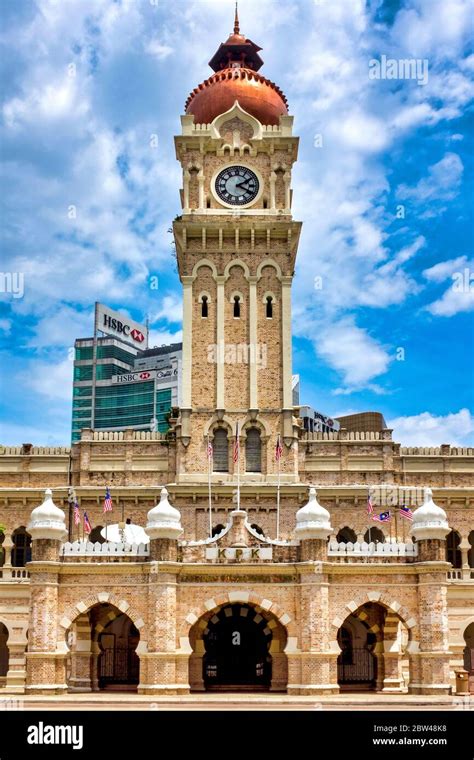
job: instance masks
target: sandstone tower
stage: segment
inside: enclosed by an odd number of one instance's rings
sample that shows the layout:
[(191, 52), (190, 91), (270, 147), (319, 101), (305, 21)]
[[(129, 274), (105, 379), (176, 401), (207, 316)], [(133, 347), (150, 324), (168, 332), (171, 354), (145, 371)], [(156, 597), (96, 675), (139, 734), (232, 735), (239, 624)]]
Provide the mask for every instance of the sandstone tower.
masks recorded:
[(240, 440), (242, 482), (275, 482), (275, 445), (279, 433), (283, 444), (281, 464), (282, 482), (297, 482), (298, 430), (292, 407), (291, 312), (291, 288), (301, 224), (292, 218), (291, 168), (297, 157), (298, 138), (292, 135), (293, 117), (288, 114), (286, 98), (278, 87), (259, 73), (262, 63), (257, 45), (240, 33), (237, 12), (233, 32), (210, 60), (213, 75), (192, 91), (186, 103), (181, 135), (175, 138), (177, 157), (183, 169), (182, 214), (173, 222), (179, 273), (183, 288), (183, 397), (177, 427), (177, 482), (184, 483), (206, 478), (207, 437), (214, 447), (213, 476), (214, 482), (234, 483), (236, 466), (232, 454), (238, 428)]

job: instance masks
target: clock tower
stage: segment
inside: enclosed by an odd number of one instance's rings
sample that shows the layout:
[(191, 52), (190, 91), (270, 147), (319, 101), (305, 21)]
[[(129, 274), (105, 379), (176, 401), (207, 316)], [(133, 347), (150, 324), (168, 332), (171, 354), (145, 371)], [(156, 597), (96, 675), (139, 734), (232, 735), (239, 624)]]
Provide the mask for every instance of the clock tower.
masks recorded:
[(240, 483), (275, 483), (277, 478), (276, 445), (279, 434), (283, 451), (279, 464), (282, 484), (298, 481), (298, 425), (292, 409), (291, 288), (301, 224), (292, 218), (291, 168), (297, 157), (298, 139), (292, 134), (293, 117), (288, 114), (287, 101), (279, 87), (258, 72), (263, 64), (259, 54), (261, 48), (241, 34), (236, 10), (234, 30), (225, 43), (221, 44), (209, 64), (214, 73), (192, 91), (186, 102), (181, 134), (175, 138), (176, 154), (183, 170), (182, 213), (173, 224), (179, 274), (183, 287), (183, 335), (182, 402), (176, 426), (176, 479), (178, 483), (206, 481), (208, 476), (208, 442), (213, 446), (212, 478), (217, 484), (236, 482), (235, 441), (240, 440)]

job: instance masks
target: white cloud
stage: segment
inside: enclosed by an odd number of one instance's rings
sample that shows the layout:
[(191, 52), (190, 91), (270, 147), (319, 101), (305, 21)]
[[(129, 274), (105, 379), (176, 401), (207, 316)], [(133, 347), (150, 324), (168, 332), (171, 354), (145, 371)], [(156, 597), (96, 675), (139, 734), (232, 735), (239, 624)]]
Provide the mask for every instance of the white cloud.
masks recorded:
[(58, 310), (40, 317), (35, 326), (35, 336), (27, 343), (31, 347), (48, 349), (54, 347), (73, 346), (75, 338), (90, 337), (93, 335), (93, 327), (94, 321), (93, 310), (86, 312), (79, 312), (68, 306), (63, 306)]
[(335, 324), (326, 327), (318, 337), (314, 339), (314, 345), (319, 355), (333, 368), (342, 374), (344, 383), (350, 388), (355, 389), (362, 387), (373, 378), (387, 371), (390, 359), (388, 353), (364, 330), (354, 324), (352, 320), (346, 318)]
[(474, 271), (471, 274), (472, 279), (466, 280), (461, 272), (460, 275), (461, 284), (457, 284), (455, 280), (452, 285), (445, 291), (441, 298), (426, 306), (426, 310), (436, 316), (443, 316), (448, 317), (464, 312), (468, 312), (474, 310)]
[(474, 310), (474, 261), (470, 262), (466, 255), (439, 263), (430, 268), (423, 271), (425, 278), (433, 282), (442, 282), (450, 279), (451, 283), (440, 298), (426, 306), (426, 310), (436, 316), (452, 316), (459, 313)]
[(145, 51), (149, 54), (161, 61), (169, 57), (173, 51), (173, 48), (163, 43), (157, 38), (152, 38), (154, 39), (149, 40), (145, 46)]
[(0, 330), (6, 334), (10, 334), (12, 325), (12, 320), (6, 318), (2, 318), (1, 320), (0, 318)]
[(464, 408), (458, 412), (448, 414), (444, 416), (437, 416), (427, 412), (411, 416), (402, 416), (387, 421), (388, 427), (393, 429), (393, 438), (406, 446), (438, 446), (444, 443), (449, 443), (454, 446), (468, 446), (474, 444), (474, 417), (468, 409)]
[(60, 357), (57, 361), (31, 360), (28, 364), (27, 370), (17, 374), (17, 380), (25, 386), (31, 389), (42, 396), (55, 401), (72, 401), (73, 360), (66, 356), (65, 359)]
[(461, 182), (463, 171), (463, 165), (459, 156), (449, 151), (440, 161), (429, 167), (427, 177), (423, 178), (413, 187), (403, 184), (399, 185), (397, 189), (397, 194), (400, 199), (405, 200), (409, 199), (419, 203), (425, 203), (440, 200), (451, 200), (458, 194)]
[(176, 331), (175, 333), (165, 330), (156, 329), (150, 330), (149, 339), (149, 347), (159, 347), (163, 345), (168, 345), (172, 343), (177, 343), (182, 342), (182, 330)]
[(159, 308), (157, 312), (152, 312), (150, 316), (150, 322), (153, 323), (160, 320), (164, 320), (169, 323), (182, 323), (183, 309), (182, 298), (177, 294), (172, 293), (165, 296), (162, 300)]
[(467, 262), (467, 256), (460, 256), (455, 259), (447, 260), (439, 263), (423, 271), (423, 276), (430, 281), (441, 282), (445, 280), (449, 277), (456, 271), (466, 266)]

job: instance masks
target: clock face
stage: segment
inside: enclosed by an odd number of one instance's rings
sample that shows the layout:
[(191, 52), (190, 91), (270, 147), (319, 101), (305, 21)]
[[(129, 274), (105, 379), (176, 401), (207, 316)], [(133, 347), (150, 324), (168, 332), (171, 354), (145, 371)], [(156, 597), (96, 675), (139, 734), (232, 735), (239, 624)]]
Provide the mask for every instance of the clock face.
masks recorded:
[(238, 166), (231, 166), (221, 171), (218, 175), (215, 181), (215, 189), (219, 198), (226, 203), (232, 205), (244, 205), (249, 203), (255, 199), (259, 190), (259, 181), (255, 173), (246, 167)]

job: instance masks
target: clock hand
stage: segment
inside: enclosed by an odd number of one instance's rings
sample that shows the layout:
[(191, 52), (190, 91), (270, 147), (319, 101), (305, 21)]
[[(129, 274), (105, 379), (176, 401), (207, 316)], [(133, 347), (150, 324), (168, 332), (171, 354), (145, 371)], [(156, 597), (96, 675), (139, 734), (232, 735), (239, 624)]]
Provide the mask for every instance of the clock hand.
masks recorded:
[[(248, 181), (247, 181), (243, 180), (245, 181), (236, 184), (236, 188), (243, 187), (244, 185), (248, 185)], [(248, 186), (243, 189), (248, 190), (249, 190)]]

